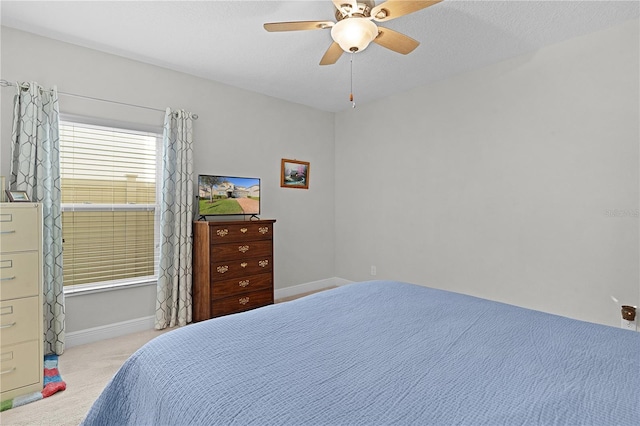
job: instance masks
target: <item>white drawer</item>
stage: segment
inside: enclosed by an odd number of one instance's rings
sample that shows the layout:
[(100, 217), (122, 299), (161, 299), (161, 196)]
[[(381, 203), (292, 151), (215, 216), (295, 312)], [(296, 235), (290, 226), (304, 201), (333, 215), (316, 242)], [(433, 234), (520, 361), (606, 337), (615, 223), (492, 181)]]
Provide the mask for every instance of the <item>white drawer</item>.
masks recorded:
[(31, 340), (36, 340), (40, 337), (39, 332), (38, 321), (43, 322), (39, 315), (39, 297), (32, 297), (0, 302), (0, 339), (3, 348), (7, 345), (23, 342)]
[(0, 387), (3, 395), (14, 389), (21, 388), (40, 383), (42, 379), (43, 373), (41, 369), (41, 355), (39, 350), (38, 341), (32, 341), (13, 345), (3, 346), (0, 355)]
[(39, 281), (39, 259), (38, 252), (30, 252), (10, 253), (0, 254), (0, 295), (3, 300), (39, 295), (38, 294), (40, 290)]
[(42, 248), (38, 247), (39, 235), (41, 225), (38, 220), (38, 210), (33, 203), (30, 208), (21, 208), (3, 207), (0, 211), (0, 252), (26, 251), (29, 250), (41, 250)]

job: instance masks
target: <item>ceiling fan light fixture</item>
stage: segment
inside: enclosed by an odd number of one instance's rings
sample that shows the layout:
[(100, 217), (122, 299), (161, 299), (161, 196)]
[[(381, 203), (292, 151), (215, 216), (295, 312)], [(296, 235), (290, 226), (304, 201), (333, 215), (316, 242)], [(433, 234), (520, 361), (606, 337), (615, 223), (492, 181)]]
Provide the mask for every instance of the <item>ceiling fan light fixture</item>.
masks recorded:
[(378, 34), (378, 29), (376, 25), (367, 18), (362, 18), (355, 17), (344, 19), (336, 23), (331, 30), (331, 35), (334, 41), (339, 44), (342, 49), (346, 52), (356, 52), (364, 50), (368, 46), (371, 41), (375, 39)]

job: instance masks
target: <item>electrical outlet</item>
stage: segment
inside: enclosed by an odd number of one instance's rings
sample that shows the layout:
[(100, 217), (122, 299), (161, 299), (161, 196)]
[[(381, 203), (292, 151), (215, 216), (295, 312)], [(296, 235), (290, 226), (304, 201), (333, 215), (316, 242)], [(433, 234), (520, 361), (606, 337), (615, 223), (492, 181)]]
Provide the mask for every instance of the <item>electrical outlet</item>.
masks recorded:
[(373, 266), (372, 264), (370, 272), (371, 276), (375, 276), (377, 273), (376, 266)]
[(636, 331), (636, 322), (634, 321), (630, 321), (623, 319), (621, 321), (621, 328), (628, 330), (635, 331)]

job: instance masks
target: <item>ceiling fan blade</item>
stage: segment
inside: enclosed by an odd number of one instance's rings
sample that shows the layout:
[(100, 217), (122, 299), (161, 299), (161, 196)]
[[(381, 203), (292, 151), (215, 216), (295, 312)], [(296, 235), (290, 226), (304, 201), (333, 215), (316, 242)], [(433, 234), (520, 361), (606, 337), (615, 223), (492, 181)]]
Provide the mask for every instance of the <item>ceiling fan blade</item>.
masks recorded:
[(382, 22), (397, 18), (417, 11), (441, 2), (442, 0), (389, 0), (371, 9), (370, 15), (375, 21)]
[(342, 48), (341, 48), (337, 42), (333, 42), (325, 53), (320, 62), (320, 65), (328, 65), (335, 64), (341, 56), (343, 52)]
[(293, 22), (266, 23), (263, 25), (266, 31), (272, 32), (291, 31), (308, 30), (327, 29), (332, 27), (335, 23), (331, 21), (297, 21)]
[(378, 27), (378, 36), (372, 41), (375, 43), (391, 50), (405, 55), (413, 51), (420, 43), (412, 38), (398, 32), (388, 29), (389, 28)]

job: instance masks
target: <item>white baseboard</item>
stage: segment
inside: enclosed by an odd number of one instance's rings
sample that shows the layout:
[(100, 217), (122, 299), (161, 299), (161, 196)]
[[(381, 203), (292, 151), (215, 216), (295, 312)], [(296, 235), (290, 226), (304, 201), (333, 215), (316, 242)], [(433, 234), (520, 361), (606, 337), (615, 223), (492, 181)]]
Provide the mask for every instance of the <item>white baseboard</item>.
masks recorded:
[(153, 329), (155, 325), (155, 315), (106, 325), (67, 333), (65, 337), (65, 348), (91, 343), (142, 331)]
[[(155, 325), (155, 315), (106, 325), (72, 332), (66, 334), (65, 348), (96, 342), (102, 340), (118, 337), (129, 334), (153, 329)], [(274, 299), (280, 299), (332, 287), (345, 285), (351, 283), (351, 281), (336, 277), (327, 279), (305, 283), (285, 288), (274, 290)]]
[(288, 287), (274, 290), (274, 299), (279, 299), (283, 298), (320, 290), (332, 287), (345, 285), (351, 283), (351, 281), (336, 277), (326, 279), (310, 282)]

